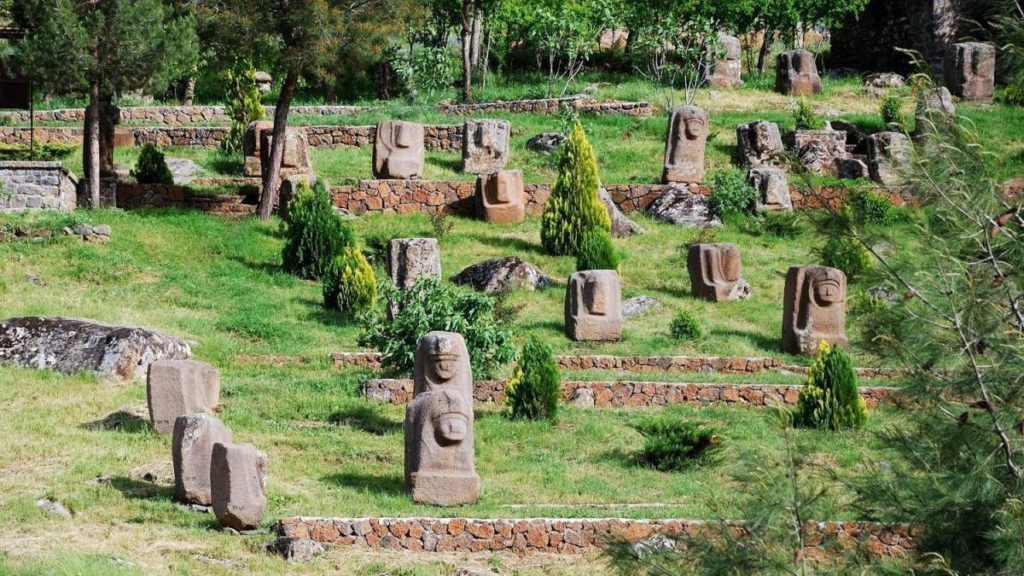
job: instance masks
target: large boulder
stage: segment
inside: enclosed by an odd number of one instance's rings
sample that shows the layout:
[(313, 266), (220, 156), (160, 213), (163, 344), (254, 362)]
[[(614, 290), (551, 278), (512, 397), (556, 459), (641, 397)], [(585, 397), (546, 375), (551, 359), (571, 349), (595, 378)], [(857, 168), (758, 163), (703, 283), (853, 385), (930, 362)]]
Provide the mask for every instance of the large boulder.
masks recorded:
[(112, 377), (124, 381), (145, 380), (151, 362), (164, 359), (187, 359), (191, 357), (190, 345), (180, 339), (142, 328), (107, 325), (85, 320), (60, 318), (21, 317), (0, 321), (0, 363), (42, 370), (53, 370), (67, 374), (90, 373), (105, 377)]
[(528, 290), (542, 289), (554, 283), (554, 280), (544, 275), (539, 269), (515, 256), (492, 259), (470, 266), (451, 279), (455, 284), (472, 286), (475, 290), (491, 294), (505, 291), (514, 288), (522, 288)]
[(645, 231), (641, 226), (629, 218), (621, 211), (609, 192), (602, 186), (599, 191), (599, 198), (604, 204), (611, 220), (611, 235), (616, 238), (626, 238), (636, 234), (641, 234)]
[(700, 227), (710, 225), (720, 225), (721, 223), (713, 214), (710, 204), (710, 197), (690, 192), (686, 186), (671, 186), (660, 195), (647, 209), (648, 213), (652, 216), (663, 221), (683, 227)]

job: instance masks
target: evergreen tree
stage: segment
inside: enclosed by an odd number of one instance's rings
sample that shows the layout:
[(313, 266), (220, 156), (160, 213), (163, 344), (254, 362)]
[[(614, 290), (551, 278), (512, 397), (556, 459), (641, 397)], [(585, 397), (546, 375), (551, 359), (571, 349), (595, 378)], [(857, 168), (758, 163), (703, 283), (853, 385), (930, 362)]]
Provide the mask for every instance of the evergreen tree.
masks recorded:
[(576, 255), (584, 238), (590, 230), (599, 229), (609, 232), (612, 224), (606, 208), (599, 198), (600, 184), (596, 157), (581, 124), (576, 122), (561, 150), (558, 177), (543, 211), (541, 236), (543, 246), (549, 253), (557, 255)]
[(860, 428), (866, 423), (868, 416), (865, 402), (859, 394), (856, 373), (849, 355), (841, 349), (822, 342), (816, 359), (809, 370), (807, 383), (800, 393), (795, 415), (797, 425), (835, 430), (846, 428)]
[(560, 376), (550, 347), (535, 337), (531, 337), (524, 345), (506, 391), (506, 401), (511, 419), (546, 420), (553, 421), (557, 418), (558, 404), (562, 393)]
[(238, 154), (242, 149), (242, 140), (247, 127), (253, 122), (260, 120), (264, 117), (264, 108), (261, 102), (261, 95), (256, 78), (256, 71), (252, 66), (247, 64), (241, 68), (227, 71), (228, 91), (228, 97), (226, 105), (226, 112), (231, 120), (230, 130), (220, 146), (223, 152), (231, 154)]

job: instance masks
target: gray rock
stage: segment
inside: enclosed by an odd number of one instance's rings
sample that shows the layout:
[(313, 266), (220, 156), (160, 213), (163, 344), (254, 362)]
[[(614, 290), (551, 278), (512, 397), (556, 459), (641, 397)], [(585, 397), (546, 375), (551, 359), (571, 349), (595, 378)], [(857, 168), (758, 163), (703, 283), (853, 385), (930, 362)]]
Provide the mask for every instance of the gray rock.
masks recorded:
[(142, 328), (104, 325), (92, 321), (64, 318), (21, 317), (0, 321), (0, 363), (41, 370), (53, 370), (67, 374), (90, 373), (105, 377), (111, 377), (125, 381), (144, 380), (151, 362), (163, 359), (186, 359), (191, 357), (191, 347), (180, 339)]
[(81, 236), (87, 236), (93, 234), (93, 230), (92, 226), (82, 223), (84, 224), (78, 224), (74, 229), (74, 234)]
[(528, 140), (526, 146), (532, 151), (544, 154), (550, 154), (559, 149), (566, 140), (566, 136), (560, 133), (555, 133), (549, 132), (539, 134)]
[(499, 576), (498, 573), (486, 569), (482, 569), (468, 568), (464, 567), (459, 569), (455, 574), (455, 576)]
[(171, 157), (167, 157), (166, 160), (167, 165), (173, 177), (173, 181), (175, 185), (182, 186), (189, 184), (194, 180), (196, 176), (205, 172), (200, 166), (190, 159)]
[(492, 259), (470, 266), (451, 279), (455, 284), (472, 286), (475, 290), (490, 294), (500, 292), (514, 288), (520, 288), (532, 291), (544, 288), (553, 284), (554, 280), (546, 276), (534, 266), (515, 256)]
[(865, 86), (868, 96), (875, 99), (883, 97), (890, 89), (906, 87), (906, 78), (896, 73), (887, 72), (868, 75), (865, 81)]
[(737, 155), (740, 161), (753, 167), (757, 167), (784, 163), (783, 155), (785, 151), (780, 130), (777, 124), (762, 120), (737, 126)]
[(710, 197), (702, 195), (691, 193), (686, 186), (672, 186), (664, 192), (647, 208), (648, 214), (663, 221), (683, 227), (700, 227), (709, 225), (720, 226), (721, 222), (712, 213), (710, 207)]
[(660, 301), (652, 297), (642, 295), (626, 300), (622, 302), (622, 311), (623, 317), (627, 319), (640, 316), (654, 310), (661, 308), (662, 304)]
[(595, 405), (595, 399), (593, 391), (588, 388), (578, 388), (569, 396), (568, 401), (571, 405), (582, 408), (593, 408)]
[(599, 198), (605, 205), (611, 220), (611, 235), (616, 238), (626, 238), (636, 234), (641, 234), (645, 231), (641, 226), (624, 215), (607, 190), (602, 186), (599, 191)]
[(913, 148), (910, 139), (904, 134), (896, 132), (882, 132), (868, 137), (868, 153), (870, 174), (872, 179), (886, 186), (898, 186), (904, 181), (903, 172), (912, 160)]
[(42, 510), (51, 514), (68, 519), (72, 519), (72, 515), (71, 511), (61, 504), (45, 498), (36, 501), (36, 506)]
[(268, 553), (280, 555), (285, 559), (291, 561), (307, 561), (324, 552), (324, 547), (319, 543), (307, 538), (281, 537), (265, 545)]
[(392, 239), (389, 246), (388, 263), (391, 278), (395, 285), (404, 290), (410, 288), (421, 278), (434, 277), (441, 277), (441, 260), (438, 240), (434, 238), (402, 238)]
[(92, 234), (101, 236), (105, 236), (109, 237), (112, 233), (112, 228), (108, 225), (99, 225), (92, 228)]

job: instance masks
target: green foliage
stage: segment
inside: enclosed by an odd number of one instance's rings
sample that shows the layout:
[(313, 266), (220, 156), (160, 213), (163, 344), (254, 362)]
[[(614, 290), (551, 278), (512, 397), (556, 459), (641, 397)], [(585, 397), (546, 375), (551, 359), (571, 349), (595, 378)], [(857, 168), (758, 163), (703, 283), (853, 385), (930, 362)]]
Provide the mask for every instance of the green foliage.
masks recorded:
[(574, 255), (578, 253), (580, 244), (588, 232), (596, 229), (610, 231), (611, 222), (606, 208), (598, 197), (600, 185), (596, 157), (581, 124), (577, 123), (570, 133), (560, 152), (558, 177), (543, 211), (541, 237), (545, 251), (555, 255)]
[(711, 209), (714, 214), (720, 217), (737, 214), (752, 214), (756, 209), (757, 194), (755, 190), (749, 183), (745, 174), (739, 170), (731, 169), (717, 172), (713, 175), (711, 185), (712, 189), (711, 204)]
[[(400, 290), (391, 283), (384, 281), (379, 288), (379, 303), (376, 309), (361, 314), (359, 318), (362, 328), (359, 339), (360, 345), (374, 348), (385, 355), (384, 365), (399, 372), (408, 372), (414, 366), (415, 354), (419, 339), (429, 331), (447, 331), (459, 333), (465, 338), (471, 359), (474, 376), (478, 378), (490, 378), (500, 366), (511, 361), (516, 352), (511, 342), (511, 334), (496, 322), (494, 316), (494, 301), (486, 295), (448, 285), (435, 278), (423, 278), (408, 290)], [(389, 313), (393, 308), (396, 312), (393, 316)]]
[(798, 238), (803, 230), (800, 215), (794, 212), (780, 211), (764, 211), (756, 218), (749, 219), (744, 223), (742, 228), (744, 232), (753, 236), (767, 235), (779, 238)]
[(862, 224), (890, 225), (896, 221), (896, 208), (889, 198), (864, 189), (855, 190), (847, 199), (847, 202), (852, 209), (855, 220)]
[[(77, 146), (53, 143), (40, 144), (36, 143), (34, 153), (34, 159), (38, 161), (62, 161), (68, 158), (71, 154), (77, 150)], [(0, 161), (27, 161), (33, 159), (30, 146), (19, 145), (0, 144)]]
[(285, 271), (305, 279), (318, 280), (322, 279), (338, 257), (346, 248), (354, 244), (351, 230), (334, 211), (329, 193), (320, 181), (312, 188), (304, 181), (297, 186), (294, 195), (289, 204), (288, 219), (282, 222), (283, 233), (285, 242), (282, 253), (282, 263)]
[(821, 342), (815, 362), (809, 368), (807, 384), (801, 390), (793, 421), (799, 426), (832, 430), (863, 427), (868, 418), (866, 403), (859, 393), (856, 373), (850, 356), (840, 348), (830, 346), (825, 342)]
[(245, 131), (251, 123), (260, 120), (264, 117), (264, 109), (261, 102), (261, 94), (256, 79), (256, 71), (251, 65), (247, 65), (237, 70), (231, 70), (227, 72), (227, 101), (224, 109), (231, 120), (229, 132), (221, 144), (222, 151), (229, 154), (239, 154), (242, 150), (242, 142)]
[(323, 290), (324, 304), (327, 309), (340, 311), (346, 314), (353, 315), (373, 307), (376, 303), (377, 289), (377, 280), (373, 269), (357, 246), (346, 246), (341, 254), (335, 260), (325, 276)]
[(140, 183), (145, 184), (151, 184), (174, 185), (173, 176), (166, 163), (164, 154), (153, 144), (148, 143), (143, 146), (136, 164), (130, 174)]
[(576, 255), (576, 271), (593, 270), (619, 270), (620, 260), (610, 234), (602, 229), (595, 229), (587, 232), (584, 236)]
[(797, 130), (821, 130), (825, 128), (825, 120), (817, 114), (806, 98), (801, 98), (794, 113), (795, 126)]
[(1008, 83), (1002, 92), (1002, 101), (1007, 104), (1017, 106), (1024, 106), (1024, 72), (1020, 73)]
[(677, 340), (683, 341), (700, 340), (703, 336), (703, 328), (697, 317), (688, 311), (683, 310), (678, 312), (671, 322), (670, 327), (670, 333), (671, 337)]
[(638, 464), (665, 472), (684, 472), (692, 469), (717, 463), (721, 458), (722, 444), (716, 429), (706, 425), (673, 418), (662, 417), (643, 419), (632, 426), (645, 437), (644, 448), (634, 457)]
[(882, 99), (880, 105), (880, 113), (886, 129), (901, 132), (908, 132), (909, 120), (906, 114), (902, 110), (903, 99), (898, 92), (894, 90), (890, 90)]
[(389, 62), (402, 82), (414, 102), (422, 95), (429, 100), (433, 99), (434, 94), (451, 86), (455, 80), (455, 67), (448, 52), (444, 47), (430, 46), (421, 46), (411, 51), (393, 51), (389, 58)]
[(700, 244), (708, 244), (717, 242), (718, 228), (710, 225), (704, 225), (688, 240), (680, 246), (679, 251), (683, 258), (686, 258), (690, 247)]
[(840, 269), (846, 274), (848, 281), (854, 282), (865, 273), (873, 269), (873, 262), (872, 255), (857, 239), (845, 236), (830, 236), (820, 251), (821, 264), (830, 267)]
[(528, 339), (524, 345), (506, 389), (506, 401), (509, 411), (509, 416), (513, 419), (554, 421), (557, 417), (558, 404), (562, 394), (561, 379), (550, 347), (534, 336)]
[(439, 239), (446, 237), (455, 227), (455, 223), (447, 213), (448, 212), (440, 211), (430, 217), (431, 225), (434, 232), (434, 236)]

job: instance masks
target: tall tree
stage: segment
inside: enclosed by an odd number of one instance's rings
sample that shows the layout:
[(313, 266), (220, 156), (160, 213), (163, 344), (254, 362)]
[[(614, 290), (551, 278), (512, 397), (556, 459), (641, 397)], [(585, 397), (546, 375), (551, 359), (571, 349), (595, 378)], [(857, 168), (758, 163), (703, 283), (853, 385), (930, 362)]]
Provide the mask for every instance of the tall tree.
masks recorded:
[(30, 33), (21, 44), (23, 66), (31, 73), (37, 84), (55, 93), (88, 94), (88, 102), (83, 159), (93, 207), (100, 207), (100, 166), (102, 157), (112, 158), (112, 125), (108, 128), (111, 136), (105, 143), (100, 140), (103, 108), (110, 110), (115, 99), (125, 91), (140, 89), (150, 84), (165, 85), (170, 79), (193, 66), (197, 50), (194, 22), (188, 17), (177, 18), (161, 0), (13, 0), (11, 10), (15, 22)]

